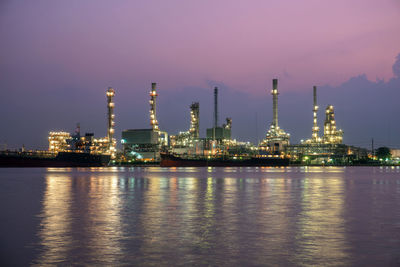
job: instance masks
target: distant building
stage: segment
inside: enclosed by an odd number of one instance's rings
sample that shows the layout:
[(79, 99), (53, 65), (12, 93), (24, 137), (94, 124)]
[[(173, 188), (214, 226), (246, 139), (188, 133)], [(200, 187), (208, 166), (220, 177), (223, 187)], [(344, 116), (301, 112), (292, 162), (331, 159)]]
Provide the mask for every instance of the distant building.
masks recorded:
[(298, 162), (304, 164), (347, 164), (352, 162), (357, 161), (368, 159), (368, 151), (367, 149), (341, 144), (300, 144), (298, 145), (290, 145), (285, 148), (285, 154), (289, 156), (293, 162)]
[(121, 142), (123, 146), (123, 152), (126, 157), (136, 159), (142, 160), (157, 161), (160, 159), (160, 152), (159, 131), (152, 129), (130, 129), (122, 131), (122, 138)]
[(122, 131), (122, 138), (121, 142), (123, 146), (123, 153), (125, 158), (129, 160), (160, 161), (160, 151), (164, 149), (168, 146), (169, 142), (169, 138), (168, 133), (159, 129), (159, 124), (157, 119), (156, 106), (158, 93), (157, 95), (157, 84), (152, 82), (151, 86), (151, 90), (149, 94), (150, 98), (149, 102), (150, 106), (150, 123), (151, 129), (130, 129)]
[(400, 149), (390, 149), (391, 155), (393, 159), (400, 159)]
[(67, 140), (71, 139), (71, 137), (70, 133), (66, 132), (50, 132), (48, 137), (49, 145), (49, 151), (54, 153), (63, 152), (71, 149), (70, 148), (70, 147), (67, 141)]
[(112, 156), (109, 149), (110, 145), (109, 140), (107, 137), (101, 138), (96, 138), (94, 137), (94, 133), (84, 133), (86, 134), (78, 139), (77, 139), (73, 137), (72, 139), (67, 142), (70, 143), (71, 149), (75, 151), (82, 151), (86, 153), (99, 154), (109, 154)]
[(206, 131), (206, 133), (207, 139), (218, 140), (222, 141), (223, 140), (227, 140), (231, 139), (231, 130), (230, 128), (222, 127), (214, 127), (212, 128), (208, 128)]

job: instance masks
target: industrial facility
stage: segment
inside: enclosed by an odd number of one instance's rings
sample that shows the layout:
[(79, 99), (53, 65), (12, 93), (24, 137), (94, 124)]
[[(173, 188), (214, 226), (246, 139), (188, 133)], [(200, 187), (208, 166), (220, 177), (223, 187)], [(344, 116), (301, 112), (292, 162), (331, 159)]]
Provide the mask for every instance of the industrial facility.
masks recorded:
[(278, 124), (278, 79), (273, 79), (271, 92), (272, 98), (272, 109), (273, 113), (272, 120), (264, 138), (259, 144), (253, 145), (248, 142), (239, 142), (232, 138), (232, 120), (229, 116), (221, 126), (219, 122), (218, 87), (213, 87), (213, 122), (212, 127), (206, 129), (205, 138), (200, 138), (200, 102), (193, 102), (189, 105), (190, 119), (188, 123), (188, 129), (169, 136), (167, 132), (161, 130), (157, 118), (157, 83), (151, 83), (149, 106), (149, 117), (150, 127), (146, 129), (131, 129), (123, 130), (121, 139), (122, 153), (117, 154), (117, 143), (115, 138), (114, 103), (115, 90), (110, 87), (106, 90), (107, 106), (107, 136), (103, 138), (95, 138), (93, 133), (87, 133), (81, 136), (79, 123), (73, 135), (65, 131), (49, 133), (49, 152), (53, 153), (75, 151), (96, 154), (110, 155), (112, 159), (125, 163), (144, 162), (155, 163), (160, 162), (162, 153), (168, 153), (172, 155), (194, 159), (203, 157), (222, 158), (238, 158), (243, 156), (250, 157), (289, 158), (293, 164), (347, 164), (368, 158), (368, 150), (343, 144), (343, 131), (337, 128), (333, 105), (328, 105), (325, 110), (325, 117), (322, 136), (318, 124), (317, 86), (313, 86), (313, 99), (311, 137), (299, 144), (290, 144), (290, 134), (284, 131)]
[(206, 133), (207, 139), (215, 140), (220, 142), (220, 143), (224, 141), (225, 140), (230, 140), (231, 138), (231, 133), (232, 119), (230, 118), (226, 118), (226, 124), (223, 124), (223, 127), (219, 126), (218, 121), (218, 87), (214, 87), (214, 120), (213, 127), (206, 130)]
[(183, 132), (179, 132), (178, 134), (170, 136), (170, 147), (173, 153), (179, 154), (186, 153), (191, 154), (196, 153), (196, 148), (199, 144), (200, 137), (199, 130), (199, 121), (200, 107), (198, 102), (193, 102), (190, 106), (190, 127), (188, 131)]
[(157, 86), (156, 82), (151, 84), (150, 98), (149, 102), (150, 106), (150, 129), (130, 129), (122, 131), (122, 137), (121, 142), (123, 146), (123, 154), (126, 160), (134, 160), (151, 161), (156, 162), (160, 160), (160, 151), (168, 146), (168, 134), (164, 131), (160, 131), (156, 113), (157, 95)]
[(286, 133), (284, 130), (279, 127), (278, 122), (278, 94), (279, 96), (278, 89), (278, 79), (273, 79), (273, 88), (271, 91), (273, 98), (273, 119), (269, 129), (267, 132), (266, 137), (259, 145), (260, 151), (263, 154), (282, 155), (286, 146), (290, 145), (290, 134)]
[(367, 156), (366, 150), (348, 146), (342, 144), (344, 131), (337, 129), (333, 105), (328, 105), (325, 113), (324, 132), (321, 138), (317, 118), (319, 108), (317, 104), (317, 87), (313, 86), (313, 106), (312, 110), (313, 122), (311, 132), (311, 138), (299, 144), (290, 145), (290, 134), (285, 132), (278, 124), (278, 79), (273, 79), (271, 92), (273, 116), (272, 121), (264, 139), (256, 147), (248, 142), (239, 142), (231, 138), (232, 118), (226, 118), (226, 123), (221, 126), (219, 122), (218, 87), (214, 87), (213, 93), (214, 107), (212, 128), (206, 128), (206, 137), (201, 139), (199, 126), (200, 114), (200, 106), (199, 102), (194, 102), (189, 106), (190, 116), (189, 129), (170, 136), (166, 132), (160, 131), (156, 113), (157, 89), (156, 83), (152, 83), (150, 94), (150, 129), (129, 129), (122, 132), (123, 157), (125, 161), (132, 161), (159, 162), (162, 151), (189, 158), (204, 157), (236, 157), (242, 155), (253, 156), (289, 158), (294, 162), (314, 164), (327, 164), (359, 159)]
[(70, 147), (67, 141), (71, 139), (71, 134), (67, 132), (57, 132), (51, 131), (53, 132), (50, 132), (48, 137), (49, 145), (49, 152), (58, 153), (56, 152), (66, 151), (70, 149)]
[(115, 91), (113, 88), (109, 87), (106, 92), (107, 102), (107, 136), (103, 138), (95, 138), (93, 133), (87, 133), (83, 136), (81, 136), (80, 129), (80, 124), (78, 123), (73, 135), (64, 131), (59, 132), (51, 131), (48, 136), (49, 146), (49, 152), (55, 153), (64, 152), (78, 152), (94, 154), (99, 154), (110, 155), (111, 159), (115, 159), (117, 150), (116, 147), (116, 140), (114, 137), (114, 128), (115, 124), (114, 119), (115, 118), (113, 97), (115, 96)]
[(328, 105), (325, 111), (324, 134), (321, 138), (319, 135), (319, 127), (317, 121), (318, 106), (317, 103), (317, 87), (313, 85), (313, 122), (311, 138), (304, 141), (300, 144), (288, 145), (285, 148), (285, 154), (291, 158), (292, 162), (295, 162), (303, 164), (346, 164), (368, 158), (367, 150), (353, 146), (349, 146), (342, 144), (343, 138), (343, 131), (337, 129), (334, 113), (334, 108), (332, 105)]

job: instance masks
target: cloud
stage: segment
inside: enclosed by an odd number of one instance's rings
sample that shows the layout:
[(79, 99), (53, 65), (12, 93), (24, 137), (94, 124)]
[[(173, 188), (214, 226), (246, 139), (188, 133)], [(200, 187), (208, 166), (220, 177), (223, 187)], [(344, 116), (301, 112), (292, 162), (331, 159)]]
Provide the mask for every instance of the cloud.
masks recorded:
[(399, 53), (393, 66), (392, 67), (393, 73), (395, 76), (396, 77), (400, 77), (400, 53)]

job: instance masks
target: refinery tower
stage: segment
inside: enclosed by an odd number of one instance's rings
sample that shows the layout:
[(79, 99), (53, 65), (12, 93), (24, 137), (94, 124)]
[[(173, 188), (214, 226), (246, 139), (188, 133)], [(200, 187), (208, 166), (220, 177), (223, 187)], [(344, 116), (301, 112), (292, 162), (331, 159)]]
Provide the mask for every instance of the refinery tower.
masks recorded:
[(154, 131), (158, 131), (159, 129), (158, 122), (156, 118), (156, 99), (158, 95), (156, 91), (156, 83), (152, 83), (151, 85), (150, 98), (150, 102), (149, 100), (150, 106), (150, 124), (152, 128)]
[(318, 110), (317, 99), (317, 87), (313, 85), (313, 118), (312, 137), (304, 142), (301, 143), (315, 146), (323, 144), (329, 145), (336, 144), (341, 144), (343, 139), (343, 131), (337, 129), (336, 124), (334, 112), (334, 108), (332, 105), (328, 105), (325, 111), (324, 134), (321, 138), (319, 135), (319, 129), (317, 121), (317, 114)]
[(198, 139), (199, 137), (199, 103), (197, 102), (193, 102), (190, 106), (190, 114), (191, 118), (190, 123), (190, 128), (189, 132), (191, 137), (194, 139)]
[(324, 128), (324, 133), (323, 142), (326, 144), (341, 144), (343, 139), (343, 131), (337, 129), (336, 124), (334, 112), (334, 108), (332, 105), (328, 105), (325, 112), (326, 118), (325, 117)]
[(284, 130), (279, 127), (278, 122), (278, 86), (277, 88), (278, 83), (278, 79), (273, 79), (273, 88), (271, 91), (273, 98), (273, 120), (268, 131), (264, 140), (259, 145), (260, 149), (268, 154), (279, 154), (283, 151), (285, 146), (289, 145), (290, 134), (286, 133)]
[(322, 142), (322, 138), (319, 135), (319, 127), (317, 121), (317, 115), (319, 107), (318, 108), (317, 101), (317, 87), (315, 86), (313, 86), (313, 110), (312, 108), (313, 114), (313, 121), (312, 134), (311, 139), (307, 139), (304, 143), (302, 140), (302, 143), (307, 144), (312, 144), (314, 145), (319, 144)]
[(116, 154), (116, 139), (114, 138), (114, 134), (115, 130), (114, 128), (115, 124), (114, 119), (115, 119), (114, 110), (115, 103), (114, 105), (113, 99), (115, 95), (115, 90), (111, 87), (109, 87), (106, 93), (107, 99), (108, 117), (107, 115), (108, 121), (107, 133), (108, 149), (109, 154), (110, 152), (111, 158), (115, 158)]

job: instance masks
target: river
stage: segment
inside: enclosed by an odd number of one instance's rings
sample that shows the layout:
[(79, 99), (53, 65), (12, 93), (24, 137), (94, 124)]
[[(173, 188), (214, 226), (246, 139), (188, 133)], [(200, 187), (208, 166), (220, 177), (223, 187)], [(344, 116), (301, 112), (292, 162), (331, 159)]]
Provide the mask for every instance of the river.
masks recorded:
[(13, 265), (78, 265), (182, 266), (364, 266), (400, 266), (400, 167), (296, 167), (274, 168), (171, 168), (149, 167), (121, 168), (0, 168), (0, 262), (2, 266)]

